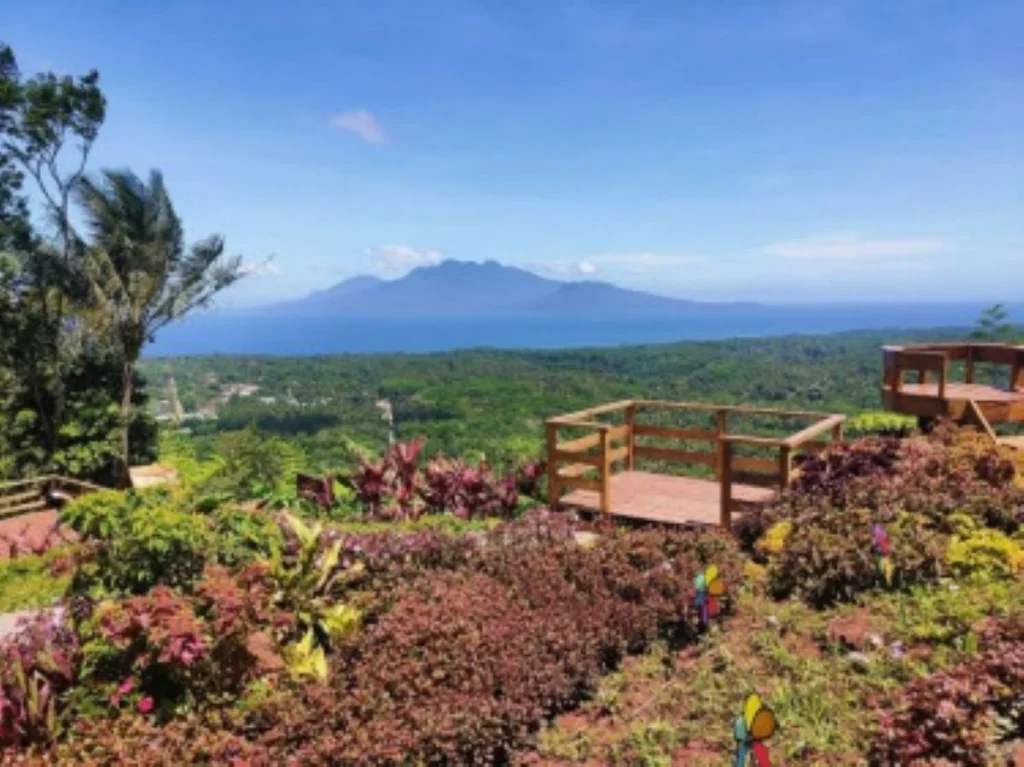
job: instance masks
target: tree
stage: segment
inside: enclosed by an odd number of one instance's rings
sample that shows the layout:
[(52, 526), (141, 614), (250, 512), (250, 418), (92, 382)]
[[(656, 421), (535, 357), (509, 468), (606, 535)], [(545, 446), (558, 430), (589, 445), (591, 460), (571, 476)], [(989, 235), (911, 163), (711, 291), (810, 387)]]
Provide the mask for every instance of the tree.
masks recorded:
[(976, 323), (976, 328), (971, 334), (972, 339), (988, 342), (1014, 342), (1018, 336), (1018, 331), (1009, 320), (1009, 315), (1005, 305), (997, 303), (983, 311)]
[[(43, 463), (58, 451), (72, 402), (79, 393), (95, 400), (92, 392), (69, 392), (68, 385), (86, 357), (107, 357), (101, 338), (89, 337), (82, 322), (72, 321), (86, 295), (81, 256), (69, 214), (73, 191), (83, 173), (92, 146), (105, 117), (106, 103), (98, 85), (98, 72), (92, 71), (78, 78), (44, 73), (23, 80), (12, 49), (0, 42), (0, 252), (8, 253), (5, 279), (0, 288), (11, 311), (0, 317), (0, 333), (9, 338), (0, 365), (11, 373), (18, 397), (9, 408), (20, 414), (20, 424), (34, 433)], [(30, 221), (23, 188), (26, 176), (36, 182), (48, 225), (43, 233), (37, 232)], [(32, 468), (42, 468), (37, 455), (29, 462)]]
[(82, 245), (98, 326), (109, 333), (119, 346), (122, 362), (121, 395), (121, 482), (128, 482), (129, 432), (136, 367), (143, 347), (164, 326), (211, 302), (214, 296), (243, 276), (240, 257), (224, 258), (224, 241), (219, 235), (210, 236), (186, 249), (181, 222), (175, 211), (160, 173), (153, 170), (147, 184), (129, 171), (105, 171), (97, 178), (82, 177), (77, 191), (90, 241)]

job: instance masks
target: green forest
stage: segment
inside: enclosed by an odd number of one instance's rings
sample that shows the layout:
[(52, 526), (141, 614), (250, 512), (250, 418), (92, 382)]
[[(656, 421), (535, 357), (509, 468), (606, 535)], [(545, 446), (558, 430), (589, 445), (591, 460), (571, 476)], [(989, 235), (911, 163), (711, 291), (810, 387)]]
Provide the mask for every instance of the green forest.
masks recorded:
[[(826, 411), (865, 416), (877, 426), (881, 372), (881, 345), (901, 341), (963, 337), (953, 332), (895, 333), (858, 333), (682, 343), (667, 345), (552, 351), (466, 351), (419, 355), (345, 355), (297, 358), (223, 356), (144, 360), (141, 369), (149, 383), (154, 407), (165, 409), (169, 381), (172, 377), (185, 419), (175, 443), (190, 442), (202, 455), (215, 451), (220, 435), (251, 428), (264, 437), (292, 443), (310, 471), (328, 470), (346, 462), (358, 446), (375, 453), (387, 446), (390, 428), (396, 441), (426, 438), (426, 451), (506, 463), (538, 456), (543, 440), (543, 422), (548, 417), (623, 398), (755, 404), (780, 408)], [(174, 420), (162, 421), (165, 433), (174, 430)], [(392, 424), (387, 417), (382, 402), (388, 402)], [(242, 396), (243, 386), (258, 387)]]

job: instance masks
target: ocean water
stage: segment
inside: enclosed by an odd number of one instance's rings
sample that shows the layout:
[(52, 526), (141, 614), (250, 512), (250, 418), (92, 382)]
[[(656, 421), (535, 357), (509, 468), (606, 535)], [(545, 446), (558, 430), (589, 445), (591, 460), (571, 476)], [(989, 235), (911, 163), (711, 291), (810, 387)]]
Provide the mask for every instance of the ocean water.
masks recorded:
[(875, 305), (752, 307), (748, 309), (661, 318), (581, 318), (503, 317), (460, 319), (359, 319), (328, 317), (277, 316), (252, 313), (212, 313), (196, 316), (164, 329), (147, 350), (147, 357), (219, 354), (305, 355), (343, 353), (444, 351), (463, 348), (524, 348), (544, 349), (638, 344), (797, 334), (820, 334), (854, 330), (909, 329), (965, 327), (973, 324), (983, 306), (964, 304)]

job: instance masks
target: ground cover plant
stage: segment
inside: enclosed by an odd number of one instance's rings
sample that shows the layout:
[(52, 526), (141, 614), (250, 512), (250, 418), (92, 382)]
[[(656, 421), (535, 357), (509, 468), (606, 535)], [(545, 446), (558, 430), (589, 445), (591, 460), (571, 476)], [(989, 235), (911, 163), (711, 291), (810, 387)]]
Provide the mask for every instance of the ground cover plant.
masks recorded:
[[(406, 487), (412, 514), (369, 513), (366, 521), (345, 521), (296, 501), (287, 509), (183, 489), (94, 496), (69, 507), (65, 518), (80, 537), (63, 606), (0, 644), (6, 662), (0, 674), (0, 752), (6, 762), (445, 764), (531, 763), (722, 764), (734, 751), (732, 722), (750, 691), (759, 691), (781, 725), (769, 745), (774, 762), (785, 764), (897, 764), (929, 760), (1004, 759), (1021, 741), (1022, 581), (1017, 478), (1000, 456), (967, 435), (940, 433), (929, 438), (872, 438), (809, 462), (797, 487), (734, 536), (715, 531), (601, 528), (595, 536), (565, 513), (492, 511), (462, 520), (452, 512), (466, 495), (446, 489), (464, 466), (446, 462), (442, 482), (402, 447), (372, 507), (384, 510)], [(714, 578), (726, 585), (718, 614), (702, 616), (696, 587)], [(892, 572), (886, 577), (872, 529), (885, 526)], [(913, 497), (905, 473), (928, 473)], [(420, 490), (439, 498), (430, 509)]]

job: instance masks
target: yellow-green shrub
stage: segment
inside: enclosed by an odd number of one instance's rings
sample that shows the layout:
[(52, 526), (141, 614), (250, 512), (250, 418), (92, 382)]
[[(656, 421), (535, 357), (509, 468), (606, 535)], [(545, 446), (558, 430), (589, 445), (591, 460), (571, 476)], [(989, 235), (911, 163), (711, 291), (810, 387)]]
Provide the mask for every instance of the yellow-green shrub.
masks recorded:
[(962, 576), (974, 576), (986, 578), (1006, 578), (1024, 574), (1024, 548), (1016, 541), (1000, 531), (988, 528), (974, 530), (965, 537), (953, 536), (946, 552), (946, 561), (954, 572)]
[(776, 523), (769, 528), (761, 539), (756, 543), (756, 549), (763, 554), (770, 557), (777, 556), (783, 551), (786, 541), (792, 530), (793, 526), (792, 522), (785, 520)]

